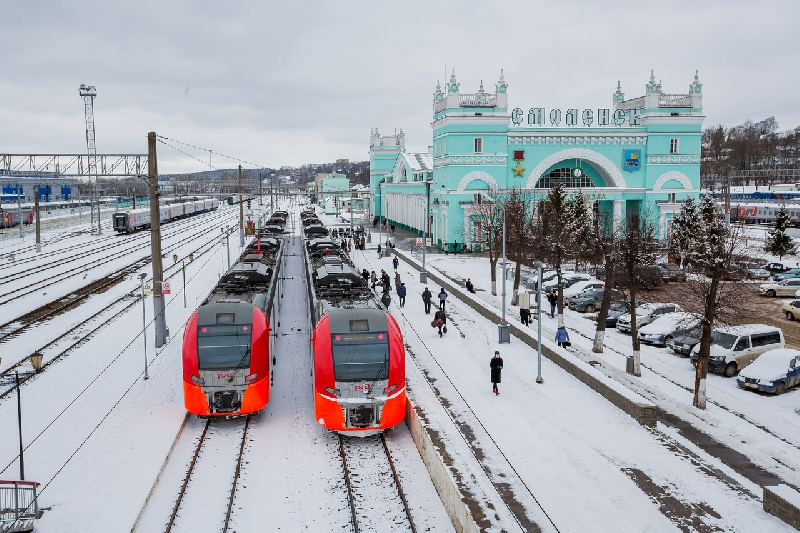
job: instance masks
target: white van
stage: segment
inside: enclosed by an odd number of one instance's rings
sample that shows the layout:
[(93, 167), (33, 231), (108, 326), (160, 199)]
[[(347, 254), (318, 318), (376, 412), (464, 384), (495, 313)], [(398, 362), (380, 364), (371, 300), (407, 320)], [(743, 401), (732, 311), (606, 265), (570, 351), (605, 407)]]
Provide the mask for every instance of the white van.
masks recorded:
[[(731, 377), (754, 361), (763, 353), (769, 350), (785, 347), (784, 335), (780, 328), (759, 324), (750, 324), (746, 325), (715, 328), (712, 332), (712, 343), (710, 348), (709, 371)], [(691, 362), (696, 366), (700, 344), (699, 343), (691, 350)]]

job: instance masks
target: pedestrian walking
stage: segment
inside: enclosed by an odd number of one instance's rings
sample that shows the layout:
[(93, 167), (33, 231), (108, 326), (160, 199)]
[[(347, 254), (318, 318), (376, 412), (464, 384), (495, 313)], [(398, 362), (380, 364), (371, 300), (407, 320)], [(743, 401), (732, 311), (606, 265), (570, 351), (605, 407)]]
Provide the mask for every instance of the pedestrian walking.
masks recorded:
[(531, 313), (529, 309), (523, 308), (521, 309), (520, 310), (520, 318), (524, 326), (529, 326)]
[(439, 294), (438, 295), (440, 310), (443, 311), (445, 310), (445, 303), (447, 296), (446, 292), (442, 287)]
[(562, 326), (557, 331), (555, 336), (555, 340), (558, 344), (559, 347), (567, 347), (571, 346), (567, 329)]
[(394, 224), (391, 224), (390, 229), (391, 227), (391, 233), (394, 234), (396, 230), (396, 228)]
[(438, 331), (440, 338), (447, 332), (446, 321), (446, 313), (442, 310), (440, 310), (435, 313), (433, 321), (431, 325), (436, 328), (438, 328)]
[(395, 272), (396, 270), (397, 272), (399, 265), (399, 260), (395, 254), (395, 256), (392, 261)]
[(465, 284), (466, 289), (471, 293), (475, 294), (474, 286), (470, 279), (468, 278)]
[(495, 351), (494, 356), (490, 361), (491, 376), (491, 380), (493, 387), (493, 392), (497, 395), (499, 395), (499, 391), (497, 386), (501, 381), (501, 373), (503, 366), (503, 361), (501, 357), (499, 351)]
[(383, 305), (388, 309), (389, 305), (390, 305), (391, 299), (389, 291), (385, 286), (380, 300)]
[(458, 240), (454, 240), (453, 248), (454, 250), (454, 254), (457, 255), (459, 251), (459, 245), (457, 241)]
[(370, 275), (371, 286), (374, 291), (377, 279), (378, 279), (375, 271), (373, 270)]
[(432, 298), (432, 294), (427, 287), (422, 294), (422, 299), (424, 303), (425, 314), (430, 314)]
[(398, 297), (399, 301), (399, 305), (401, 308), (404, 307), (407, 290), (404, 283), (400, 283), (396, 286), (396, 290)]
[(390, 291), (390, 278), (388, 274), (383, 270), (382, 269), (381, 280), (381, 281), (384, 287), (389, 289)]
[(401, 285), (401, 281), (399, 272), (395, 271), (395, 287), (399, 287)]
[(368, 270), (367, 269), (363, 269), (361, 273), (362, 276), (366, 282), (369, 282), (370, 280), (370, 274)]
[(382, 248), (380, 242), (377, 247), (377, 251), (379, 259), (382, 258)]
[(552, 289), (550, 293), (547, 295), (547, 299), (550, 304), (551, 309), (550, 314), (550, 318), (554, 318), (557, 302), (557, 296), (556, 289)]

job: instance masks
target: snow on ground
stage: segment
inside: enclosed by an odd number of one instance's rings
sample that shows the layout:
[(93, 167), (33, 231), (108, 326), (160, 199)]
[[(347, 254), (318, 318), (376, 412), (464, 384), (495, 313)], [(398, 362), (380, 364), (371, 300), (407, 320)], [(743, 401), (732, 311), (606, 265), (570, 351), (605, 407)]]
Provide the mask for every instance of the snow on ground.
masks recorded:
[[(687, 420), (722, 443), (745, 454), (751, 461), (795, 486), (800, 486), (800, 427), (797, 423), (798, 396), (800, 392), (797, 388), (781, 396), (763, 395), (739, 388), (735, 380), (711, 374), (707, 381), (709, 404), (705, 413), (692, 407), (692, 393), (694, 385), (694, 369), (687, 358), (678, 356), (667, 349), (642, 344), (641, 355), (643, 365), (642, 378), (635, 378), (624, 373), (627, 356), (632, 355), (631, 338), (615, 329), (607, 329), (604, 342), (606, 349), (603, 354), (593, 354), (591, 348), (596, 324), (584, 315), (565, 308), (565, 325), (571, 333), (571, 342), (590, 359), (598, 360), (610, 368), (616, 377), (631, 388), (669, 412)], [(498, 296), (492, 296), (488, 279), (489, 261), (484, 258), (446, 255), (428, 255), (428, 265), (439, 271), (443, 270), (456, 279), (471, 277), (478, 293), (472, 297), (500, 309), (502, 272), (498, 272)], [(518, 325), (519, 308), (510, 306), (512, 281), (508, 281), (507, 317)], [(552, 340), (556, 330), (556, 321), (546, 316), (543, 321), (543, 336)]]

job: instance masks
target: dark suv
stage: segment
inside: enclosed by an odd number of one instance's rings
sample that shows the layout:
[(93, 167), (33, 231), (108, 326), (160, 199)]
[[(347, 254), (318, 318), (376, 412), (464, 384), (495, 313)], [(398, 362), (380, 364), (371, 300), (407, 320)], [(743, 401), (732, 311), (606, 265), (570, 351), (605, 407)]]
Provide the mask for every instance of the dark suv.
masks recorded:
[[(604, 289), (599, 289), (601, 290), (589, 291), (578, 296), (571, 298), (569, 303), (568, 308), (579, 312), (592, 313), (600, 307), (603, 297)], [(619, 291), (612, 289), (612, 301), (624, 299), (624, 294)]]
[(681, 282), (686, 281), (687, 277), (685, 271), (673, 263), (660, 263), (657, 265), (663, 269), (662, 276), (663, 281), (667, 282), (670, 281), (677, 281)]

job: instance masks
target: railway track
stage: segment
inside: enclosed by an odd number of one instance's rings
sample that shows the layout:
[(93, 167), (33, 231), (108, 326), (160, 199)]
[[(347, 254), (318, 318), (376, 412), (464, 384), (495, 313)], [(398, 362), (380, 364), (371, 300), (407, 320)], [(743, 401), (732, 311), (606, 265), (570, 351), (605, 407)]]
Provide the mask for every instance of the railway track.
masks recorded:
[[(165, 533), (184, 531), (219, 530), (224, 533), (228, 531), (230, 517), (241, 471), (242, 459), (251, 417), (247, 415), (244, 419), (228, 420), (206, 420), (192, 456), (165, 529)], [(229, 469), (233, 471), (230, 486), (219, 470)], [(191, 509), (191, 513), (181, 517), (181, 509)], [(231, 453), (235, 445), (238, 452)]]
[[(132, 293), (127, 293), (106, 306), (78, 324), (73, 326), (66, 332), (34, 351), (43, 352), (46, 360), (39, 373), (29, 374), (20, 379), (20, 386), (28, 381), (33, 379), (69, 355), (77, 348), (89, 341), (95, 334), (122, 316), (132, 307), (140, 304), (141, 300), (139, 296)], [(194, 252), (196, 259), (213, 250), (214, 246), (217, 242), (217, 238), (215, 237), (205, 243)], [(1, 372), (0, 376), (5, 375), (28, 365), (28, 358), (16, 362)], [(13, 392), (17, 387), (16, 382), (0, 391), (0, 400)], [(181, 273), (176, 264), (165, 269), (165, 273), (172, 268), (176, 270), (164, 278), (168, 280)], [(82, 328), (89, 330), (75, 338), (75, 334)], [(62, 349), (60, 342), (65, 341), (74, 341)], [(55, 349), (61, 350), (53, 355), (47, 353)]]
[[(0, 306), (17, 299), (70, 278), (92, 270), (138, 251), (146, 251), (149, 247), (149, 241), (143, 241), (131, 247), (119, 250), (109, 256), (104, 256), (105, 260), (77, 266), (68, 270), (61, 270), (53, 277), (31, 283), (22, 287), (17, 287), (5, 293), (0, 294)], [(7, 284), (51, 269), (64, 267), (62, 263), (58, 263), (39, 270), (33, 270), (22, 273), (17, 273), (0, 280)], [(209, 221), (205, 219), (202, 223), (197, 223), (182, 227), (173, 232), (164, 235), (164, 239), (185, 233), (189, 229), (200, 227)], [(185, 238), (190, 239), (206, 233), (209, 229), (203, 228)], [(90, 255), (117, 248), (113, 244), (94, 251)], [(177, 243), (167, 247), (162, 252), (166, 254), (181, 244)]]
[[(344, 471), (344, 476), (354, 533), (391, 531), (395, 532), (406, 531), (413, 533), (417, 531), (396, 469), (388, 446), (383, 434), (362, 438), (345, 437), (338, 433), (339, 449)], [(391, 472), (391, 476), (385, 475)]]

